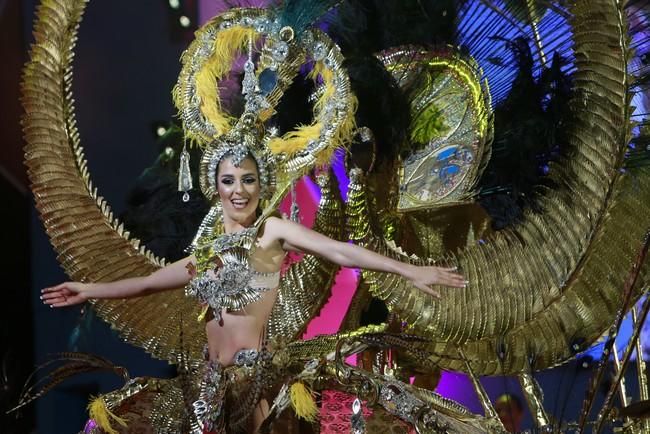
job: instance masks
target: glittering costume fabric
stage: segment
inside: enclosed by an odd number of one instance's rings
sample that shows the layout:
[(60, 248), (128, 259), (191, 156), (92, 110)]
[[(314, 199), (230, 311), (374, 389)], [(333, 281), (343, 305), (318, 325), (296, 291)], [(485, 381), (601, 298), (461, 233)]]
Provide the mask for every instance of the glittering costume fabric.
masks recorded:
[[(320, 414), (320, 434), (334, 434), (343, 433), (347, 434), (351, 432), (351, 423), (352, 407), (356, 396), (352, 394), (336, 390), (327, 390), (322, 392), (322, 404)], [(394, 434), (415, 433), (415, 430), (407, 424), (399, 419), (389, 414), (384, 410), (380, 408), (369, 409), (365, 400), (362, 404), (362, 411), (365, 422), (365, 428), (368, 433), (381, 432), (388, 434)]]
[(262, 219), (253, 226), (234, 233), (220, 235), (213, 240), (200, 246), (195, 253), (197, 258), (198, 271), (186, 287), (186, 294), (198, 299), (200, 303), (209, 306), (215, 319), (219, 322), (223, 308), (234, 311), (241, 310), (247, 305), (260, 299), (264, 292), (274, 288), (279, 284), (279, 272), (265, 273), (254, 270), (250, 263), (250, 252), (256, 240), (258, 231), (264, 220)]
[(226, 388), (226, 384), (223, 367), (218, 362), (212, 361), (208, 361), (205, 368), (201, 385), (199, 399), (193, 403), (194, 413), (202, 425), (204, 432), (221, 432), (224, 428), (223, 406)]

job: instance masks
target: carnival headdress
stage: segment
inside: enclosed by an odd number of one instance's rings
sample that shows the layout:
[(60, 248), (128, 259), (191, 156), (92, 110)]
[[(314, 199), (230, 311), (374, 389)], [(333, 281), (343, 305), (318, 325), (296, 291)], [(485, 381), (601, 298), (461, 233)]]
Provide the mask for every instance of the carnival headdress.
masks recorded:
[[(190, 141), (204, 149), (200, 177), (201, 189), (209, 200), (214, 201), (216, 197), (214, 174), (223, 156), (232, 155), (236, 163), (248, 155), (257, 162), (263, 190), (265, 213), (272, 212), (294, 181), (316, 165), (328, 162), (334, 150), (348, 140), (354, 127), (355, 96), (351, 93), (348, 77), (342, 67), (343, 58), (336, 44), (325, 34), (317, 29), (307, 28), (308, 20), (288, 20), (286, 8), (281, 12), (256, 9), (237, 9), (214, 18), (197, 31), (196, 38), (182, 57), (183, 67), (173, 94), (186, 136)], [(277, 137), (273, 128), (266, 130), (263, 123), (270, 119), (283, 94), (307, 62), (313, 66), (308, 76), (316, 85), (313, 121)], [(233, 62), (247, 47), (248, 57), (245, 63), (242, 87), (245, 103), (244, 113), (237, 119), (222, 108), (219, 92), (219, 82), (231, 71)], [(260, 47), (256, 66), (253, 58), (254, 47)]]

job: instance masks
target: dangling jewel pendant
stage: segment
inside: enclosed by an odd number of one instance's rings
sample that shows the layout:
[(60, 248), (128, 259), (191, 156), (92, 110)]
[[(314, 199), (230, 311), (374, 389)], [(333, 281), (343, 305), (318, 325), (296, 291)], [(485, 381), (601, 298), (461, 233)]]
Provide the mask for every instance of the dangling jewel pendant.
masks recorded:
[(190, 157), (185, 145), (184, 146), (180, 156), (180, 161), (178, 179), (178, 191), (184, 192), (182, 198), (183, 202), (188, 202), (190, 199), (189, 191), (193, 188), (192, 180), (189, 163)]
[(290, 216), (290, 220), (297, 223), (300, 223), (300, 211), (297, 199), (296, 188), (296, 183), (294, 180), (291, 187), (291, 201)]

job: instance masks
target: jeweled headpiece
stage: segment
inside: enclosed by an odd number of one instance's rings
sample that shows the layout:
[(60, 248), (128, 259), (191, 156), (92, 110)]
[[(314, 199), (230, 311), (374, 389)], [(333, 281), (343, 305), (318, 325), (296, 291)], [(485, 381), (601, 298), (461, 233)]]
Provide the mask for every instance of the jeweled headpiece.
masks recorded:
[[(257, 162), (263, 187), (270, 197), (268, 208), (274, 208), (287, 191), (293, 181), (316, 165), (328, 162), (334, 150), (348, 140), (354, 127), (354, 115), (356, 100), (350, 90), (349, 80), (342, 66), (343, 58), (338, 48), (327, 35), (317, 29), (309, 28), (310, 20), (295, 21), (295, 16), (290, 20), (286, 14), (258, 9), (234, 9), (214, 18), (197, 31), (195, 39), (182, 57), (183, 67), (173, 94), (186, 136), (205, 150), (201, 166), (201, 188), (209, 199), (214, 199), (215, 189), (213, 176), (220, 160), (226, 155), (240, 156), (251, 155)], [(313, 63), (309, 77), (314, 80), (316, 87), (313, 123), (299, 127), (277, 138), (262, 126), (274, 113), (274, 108), (303, 65)], [(237, 119), (222, 109), (218, 83), (231, 71), (233, 62), (247, 50), (249, 55), (244, 67), (242, 89), (246, 102), (244, 113)], [(257, 62), (253, 62), (253, 53), (256, 49), (259, 54)], [(272, 187), (275, 179), (277, 189)]]
[(275, 157), (270, 153), (266, 144), (269, 138), (264, 138), (262, 129), (256, 124), (253, 116), (249, 114), (241, 118), (238, 124), (220, 138), (209, 144), (202, 157), (200, 167), (200, 184), (202, 192), (208, 200), (213, 201), (217, 199), (216, 175), (219, 163), (225, 158), (231, 157), (234, 165), (238, 167), (246, 158), (251, 158), (255, 161), (258, 171), (261, 190), (261, 199), (270, 199), (275, 187)]

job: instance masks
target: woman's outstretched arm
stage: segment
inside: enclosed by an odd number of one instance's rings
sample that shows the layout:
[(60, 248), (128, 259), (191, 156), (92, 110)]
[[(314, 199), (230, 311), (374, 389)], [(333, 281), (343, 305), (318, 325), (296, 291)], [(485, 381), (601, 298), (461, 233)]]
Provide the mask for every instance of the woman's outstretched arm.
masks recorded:
[(89, 299), (109, 299), (126, 298), (142, 296), (157, 292), (185, 287), (191, 278), (189, 267), (193, 267), (196, 263), (194, 256), (190, 256), (168, 265), (147, 276), (123, 279), (112, 282), (89, 283), (71, 282), (66, 282), (53, 287), (43, 288), (41, 298), (43, 302), (51, 307), (60, 307), (69, 306), (85, 302)]
[(433, 289), (429, 285), (441, 285), (455, 287), (463, 287), (467, 284), (463, 276), (454, 272), (454, 269), (431, 266), (419, 266), (403, 263), (356, 245), (349, 243), (337, 241), (294, 222), (274, 217), (267, 219), (265, 227), (265, 234), (279, 240), (285, 250), (303, 252), (319, 256), (339, 265), (397, 274), (409, 280), (418, 288), (436, 297), (441, 295)]

